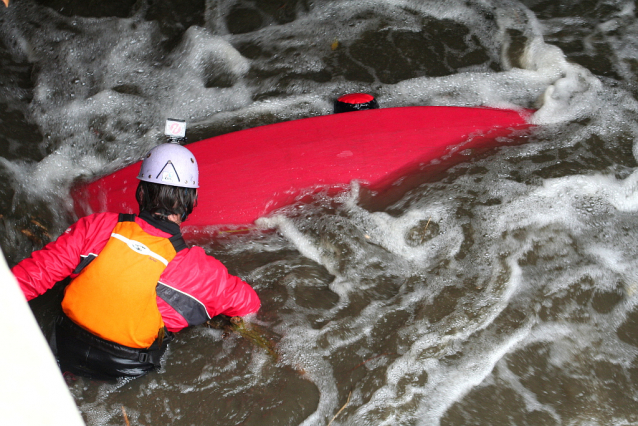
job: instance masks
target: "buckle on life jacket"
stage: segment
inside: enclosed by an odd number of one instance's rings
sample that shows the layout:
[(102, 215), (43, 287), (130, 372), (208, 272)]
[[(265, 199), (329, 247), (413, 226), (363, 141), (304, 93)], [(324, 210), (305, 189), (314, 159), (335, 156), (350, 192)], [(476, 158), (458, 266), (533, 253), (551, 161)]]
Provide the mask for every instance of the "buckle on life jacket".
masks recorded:
[(139, 355), (138, 359), (140, 363), (147, 363), (149, 360), (149, 354), (145, 352), (141, 352)]

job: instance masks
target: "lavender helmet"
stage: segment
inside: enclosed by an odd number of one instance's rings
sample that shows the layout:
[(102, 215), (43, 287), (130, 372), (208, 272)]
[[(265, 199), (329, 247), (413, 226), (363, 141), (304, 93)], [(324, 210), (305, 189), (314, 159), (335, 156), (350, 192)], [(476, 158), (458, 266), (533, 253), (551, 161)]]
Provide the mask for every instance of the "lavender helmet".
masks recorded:
[(142, 163), (139, 174), (137, 178), (142, 181), (159, 184), (189, 188), (199, 188), (199, 177), (197, 161), (192, 153), (186, 148), (180, 145), (172, 143), (165, 143), (154, 148), (147, 154)]

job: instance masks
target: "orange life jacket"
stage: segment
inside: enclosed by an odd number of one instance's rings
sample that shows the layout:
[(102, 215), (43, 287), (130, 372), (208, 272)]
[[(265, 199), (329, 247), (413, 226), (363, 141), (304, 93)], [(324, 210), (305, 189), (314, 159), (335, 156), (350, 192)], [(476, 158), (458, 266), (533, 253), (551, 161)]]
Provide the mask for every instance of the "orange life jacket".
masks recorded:
[(80, 273), (66, 288), (62, 306), (64, 313), (75, 323), (101, 338), (132, 348), (149, 348), (164, 329), (164, 324), (156, 303), (156, 286), (163, 271), (176, 254), (175, 237), (182, 241), (180, 233), (170, 239), (151, 235), (144, 231), (134, 220), (135, 215), (120, 215), (120, 219), (103, 250)]

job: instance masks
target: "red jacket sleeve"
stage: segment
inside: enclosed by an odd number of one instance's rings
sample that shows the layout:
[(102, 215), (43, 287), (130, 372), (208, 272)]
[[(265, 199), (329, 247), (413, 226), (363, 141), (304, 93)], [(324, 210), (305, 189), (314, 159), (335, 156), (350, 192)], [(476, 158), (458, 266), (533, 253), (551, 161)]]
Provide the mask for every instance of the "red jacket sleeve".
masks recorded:
[(14, 274), (26, 298), (30, 300), (42, 294), (54, 286), (56, 282), (60, 281), (71, 275), (81, 259), (81, 255), (91, 252), (98, 253), (104, 246), (117, 220), (117, 214), (106, 213), (88, 216), (81, 219), (70, 227), (56, 240), (48, 244), (40, 250), (33, 252), (29, 258), (25, 259), (11, 269)]
[[(256, 293), (250, 285), (239, 278), (229, 274), (223, 264), (213, 257), (206, 255), (203, 249), (197, 247), (181, 251), (170, 263), (160, 278), (160, 283), (189, 296), (204, 306), (210, 318), (220, 314), (231, 316), (244, 316), (257, 311), (260, 307), (260, 301)], [(171, 331), (177, 331), (189, 324), (167, 303), (159, 298), (158, 305), (166, 326)]]

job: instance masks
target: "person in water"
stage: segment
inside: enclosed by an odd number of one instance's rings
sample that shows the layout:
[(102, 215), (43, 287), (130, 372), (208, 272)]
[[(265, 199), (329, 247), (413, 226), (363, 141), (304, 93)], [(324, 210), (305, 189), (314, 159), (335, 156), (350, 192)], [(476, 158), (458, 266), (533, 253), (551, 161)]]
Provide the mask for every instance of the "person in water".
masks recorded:
[(62, 371), (97, 379), (141, 376), (157, 367), (174, 333), (188, 326), (200, 325), (216, 315), (243, 316), (256, 312), (260, 306), (260, 300), (251, 286), (237, 277), (230, 275), (225, 267), (199, 247), (187, 247), (179, 229), (197, 204), (198, 166), (193, 154), (183, 146), (169, 143), (154, 147), (144, 159), (138, 177), (140, 181), (136, 193), (140, 214), (97, 213), (80, 219), (58, 238), (16, 265), (12, 270), (27, 300), (37, 297), (68, 276), (71, 280), (64, 292), (61, 315), (55, 326), (54, 348)]

